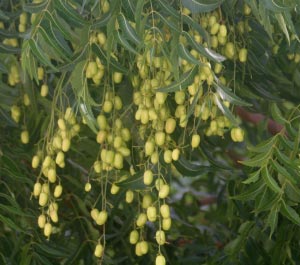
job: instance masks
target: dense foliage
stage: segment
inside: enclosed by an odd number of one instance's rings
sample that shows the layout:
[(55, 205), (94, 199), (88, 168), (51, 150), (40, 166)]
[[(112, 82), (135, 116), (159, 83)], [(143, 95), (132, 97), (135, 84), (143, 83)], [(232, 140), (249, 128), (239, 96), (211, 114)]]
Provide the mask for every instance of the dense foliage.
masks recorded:
[(300, 48), (299, 44), (300, 8), (297, 0), (183, 0), (179, 1), (153, 0), (21, 0), (1, 0), (0, 6), (0, 264), (237, 264), (300, 264), (299, 226), (300, 180), (299, 167), (300, 119)]

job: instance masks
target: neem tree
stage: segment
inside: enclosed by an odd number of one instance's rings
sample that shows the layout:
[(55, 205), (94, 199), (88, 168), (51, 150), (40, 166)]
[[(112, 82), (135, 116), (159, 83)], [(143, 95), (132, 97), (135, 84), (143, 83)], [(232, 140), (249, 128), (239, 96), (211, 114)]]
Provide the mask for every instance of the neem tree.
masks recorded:
[(28, 1), (2, 0), (0, 4), (0, 111), (1, 115), (0, 132), (0, 221), (0, 259), (3, 264), (198, 264), (297, 264), (300, 260), (299, 227), (300, 177), (299, 170), (300, 116), (299, 104), (300, 94), (299, 5), (296, 0), (224, 0), (185, 0), (177, 1), (155, 0), (40, 0)]

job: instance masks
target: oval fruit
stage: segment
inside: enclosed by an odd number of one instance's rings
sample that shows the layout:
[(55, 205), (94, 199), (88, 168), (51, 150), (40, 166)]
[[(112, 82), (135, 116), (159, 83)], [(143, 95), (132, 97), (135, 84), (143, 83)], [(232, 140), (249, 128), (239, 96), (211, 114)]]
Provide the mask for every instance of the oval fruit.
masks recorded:
[(169, 195), (170, 189), (169, 185), (167, 184), (165, 184), (161, 186), (159, 190), (159, 198), (163, 199), (167, 197)]
[(60, 184), (56, 186), (54, 190), (54, 197), (57, 198), (61, 196), (63, 189), (62, 184), (61, 186)]
[(176, 120), (173, 118), (168, 118), (165, 124), (165, 129), (166, 133), (171, 134), (173, 133), (176, 127)]
[(166, 241), (165, 236), (165, 234), (163, 230), (158, 230), (156, 233), (156, 237), (155, 235), (156, 240), (159, 245), (164, 245)]
[(240, 48), (239, 54), (239, 58), (240, 62), (244, 63), (245, 62), (247, 61), (247, 54), (248, 52), (246, 48), (242, 48), (241, 50)]
[(191, 146), (193, 149), (198, 147), (200, 143), (200, 136), (199, 134), (195, 134), (192, 136), (191, 145)]
[(108, 215), (106, 211), (105, 210), (101, 210), (103, 211), (100, 211), (97, 217), (96, 222), (98, 225), (102, 225), (107, 221)]
[(99, 258), (103, 255), (103, 251), (104, 249), (101, 243), (98, 243), (95, 248), (94, 255)]
[(134, 194), (132, 190), (128, 190), (126, 193), (125, 197), (126, 203), (132, 203), (132, 202), (134, 198)]
[(146, 170), (144, 173), (143, 178), (144, 184), (147, 185), (151, 185), (153, 181), (153, 174), (151, 170)]
[(40, 182), (36, 182), (34, 185), (33, 194), (35, 197), (39, 196), (41, 192), (42, 188), (42, 186)]
[(44, 227), (44, 234), (47, 238), (48, 237), (51, 235), (52, 231), (52, 227), (51, 223), (46, 223)]
[(152, 206), (151, 206), (147, 208), (147, 217), (150, 222), (155, 222), (157, 218), (157, 212), (156, 207)]
[(170, 216), (170, 209), (169, 205), (165, 204), (163, 204), (162, 206), (161, 204), (160, 210), (161, 216), (164, 218), (169, 218)]
[(156, 258), (155, 265), (166, 265), (166, 261), (164, 256), (162, 255), (158, 255)]
[(139, 238), (139, 234), (137, 230), (133, 230), (133, 232), (132, 230), (129, 236), (129, 240), (130, 244), (135, 244), (137, 243)]
[(144, 213), (140, 213), (136, 221), (136, 225), (139, 227), (141, 227), (145, 225), (147, 221), (147, 215)]

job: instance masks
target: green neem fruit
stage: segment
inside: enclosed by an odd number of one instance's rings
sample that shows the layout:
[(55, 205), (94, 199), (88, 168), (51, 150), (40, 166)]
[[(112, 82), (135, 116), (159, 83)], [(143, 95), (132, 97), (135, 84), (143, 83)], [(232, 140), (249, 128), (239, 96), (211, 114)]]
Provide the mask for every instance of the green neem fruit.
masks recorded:
[(162, 229), (166, 231), (170, 229), (171, 227), (172, 221), (170, 217), (168, 218), (163, 218), (162, 223)]
[(180, 105), (184, 104), (185, 100), (185, 92), (181, 90), (180, 91), (176, 91), (175, 94), (175, 102), (179, 105)]
[(143, 197), (142, 204), (142, 208), (146, 209), (151, 206), (152, 202), (152, 198), (150, 194), (145, 194)]
[(151, 206), (147, 208), (147, 217), (150, 222), (155, 222), (157, 218), (157, 212), (156, 207), (152, 206)]
[(162, 255), (158, 255), (156, 258), (155, 265), (166, 265), (166, 261), (164, 256)]
[(165, 141), (165, 133), (160, 131), (161, 132), (156, 132), (155, 135), (155, 143), (159, 146), (160, 146), (164, 145)]
[(105, 113), (109, 113), (111, 112), (113, 107), (113, 103), (109, 100), (106, 100), (104, 103), (102, 108)]
[(153, 181), (153, 172), (150, 170), (146, 170), (144, 173), (143, 178), (144, 184), (147, 185), (151, 185)]
[(47, 204), (48, 200), (48, 194), (44, 192), (41, 192), (39, 196), (39, 205), (43, 207), (44, 206)]
[(33, 195), (36, 197), (40, 195), (42, 188), (42, 186), (40, 182), (36, 182), (34, 185), (33, 191)]
[(44, 214), (40, 214), (42, 215), (39, 215), (38, 220), (38, 225), (40, 228), (44, 228), (46, 223), (46, 216)]
[(170, 134), (173, 133), (176, 127), (176, 120), (172, 118), (168, 118), (166, 121), (165, 125), (165, 129), (166, 133)]
[(134, 192), (132, 190), (128, 190), (127, 192), (126, 190), (126, 194), (125, 197), (126, 203), (132, 203), (134, 198)]
[(241, 50), (240, 48), (239, 54), (239, 58), (240, 62), (244, 63), (245, 62), (247, 61), (247, 54), (248, 52), (246, 48), (242, 48)]
[(200, 143), (200, 136), (199, 134), (195, 134), (192, 136), (191, 145), (191, 146), (193, 149), (198, 147)]
[(151, 156), (153, 154), (155, 147), (155, 145), (153, 141), (152, 140), (148, 140), (145, 144), (145, 155), (147, 156)]
[(140, 248), (142, 255), (143, 255), (147, 254), (149, 249), (148, 242), (144, 241), (141, 241), (140, 244)]
[(144, 213), (140, 213), (136, 221), (136, 225), (139, 227), (141, 227), (145, 225), (147, 221), (147, 215)]
[(166, 241), (165, 236), (165, 234), (163, 230), (158, 230), (156, 233), (156, 237), (155, 235), (156, 240), (159, 245), (164, 245)]
[(101, 130), (105, 130), (107, 127), (107, 121), (105, 116), (101, 114), (99, 115), (98, 115), (97, 119), (97, 123), (99, 127)]
[(160, 210), (161, 216), (164, 218), (169, 218), (170, 216), (170, 210), (169, 205), (165, 204), (163, 204), (162, 206), (161, 204)]
[(121, 187), (117, 186), (114, 182), (111, 187), (111, 191), (110, 189), (111, 194), (115, 195), (116, 194), (119, 192), (120, 188)]
[(46, 223), (44, 227), (44, 234), (47, 238), (48, 237), (51, 235), (52, 231), (52, 227), (51, 223)]
[(219, 35), (222, 37), (226, 37), (227, 35), (227, 29), (225, 25), (220, 25), (219, 31)]
[(172, 159), (173, 161), (177, 161), (179, 158), (180, 154), (180, 150), (177, 148), (175, 148), (172, 152)]
[(132, 230), (134, 231), (131, 231), (129, 238), (130, 245), (131, 244), (135, 244), (137, 243), (139, 238), (139, 234), (137, 230)]
[(106, 211), (107, 210), (103, 210), (99, 212), (97, 218), (96, 217), (96, 222), (98, 225), (102, 225), (107, 221), (108, 215)]
[(61, 186), (60, 184), (56, 186), (54, 190), (54, 197), (57, 198), (61, 196), (63, 189), (62, 184)]
[(95, 248), (94, 255), (99, 258), (102, 257), (104, 249), (102, 244), (100, 243), (98, 243)]
[(29, 142), (29, 132), (26, 130), (25, 130), (21, 132), (21, 137), (20, 135), (21, 139), (21, 142), (24, 144), (28, 144)]
[(225, 46), (225, 56), (229, 58), (229, 59), (233, 59), (235, 55), (235, 47), (233, 43), (231, 42), (227, 42)]
[(167, 197), (169, 195), (170, 189), (169, 185), (167, 184), (165, 184), (161, 186), (159, 190), (159, 198), (163, 199)]

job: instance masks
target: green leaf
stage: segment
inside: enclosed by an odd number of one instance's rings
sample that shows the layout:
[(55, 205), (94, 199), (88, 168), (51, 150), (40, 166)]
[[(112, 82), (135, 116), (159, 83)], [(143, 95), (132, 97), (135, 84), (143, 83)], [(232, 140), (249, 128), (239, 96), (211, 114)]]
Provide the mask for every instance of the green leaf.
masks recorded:
[(21, 232), (25, 232), (24, 230), (13, 221), (9, 218), (8, 217), (4, 217), (4, 216), (0, 214), (0, 221), (5, 225), (14, 230)]
[(9, 46), (2, 43), (0, 43), (0, 53), (8, 54), (12, 53), (13, 54), (19, 54), (21, 51), (21, 49), (16, 47)]
[(54, 71), (58, 71), (58, 69), (53, 65), (45, 52), (41, 50), (39, 46), (37, 44), (33, 39), (26, 40), (29, 44), (30, 49), (32, 52), (37, 58), (44, 66), (48, 66), (54, 70)]
[(111, 12), (109, 12), (105, 14), (99, 18), (96, 19), (91, 26), (91, 29), (97, 29), (107, 26), (108, 22), (111, 18), (112, 15)]
[(273, 207), (269, 214), (266, 222), (267, 226), (269, 226), (271, 231), (270, 232), (269, 238), (270, 236), (270, 239), (272, 235), (277, 227), (278, 219), (278, 210), (277, 205), (274, 207)]
[(206, 30), (202, 28), (200, 24), (189, 16), (182, 14), (182, 18), (183, 22), (187, 24), (194, 30), (198, 31), (198, 32), (209, 45), (210, 45), (210, 36)]
[(259, 167), (268, 164), (269, 160), (271, 159), (272, 153), (272, 149), (271, 149), (267, 152), (258, 154), (247, 160), (239, 161), (242, 164), (251, 167)]
[(290, 38), (288, 30), (286, 24), (285, 20), (282, 14), (280, 13), (275, 13), (274, 15), (277, 20), (278, 23), (281, 29), (285, 35), (289, 45), (290, 45)]
[(155, 17), (159, 18), (160, 19), (167, 25), (176, 32), (179, 33), (181, 33), (181, 31), (180, 27), (170, 20), (170, 18), (168, 18), (164, 17), (164, 15), (160, 13), (156, 12), (155, 14), (154, 12)]
[(283, 216), (287, 218), (294, 223), (298, 225), (300, 225), (300, 217), (298, 213), (291, 207), (285, 203), (286, 202), (282, 200), (281, 203), (280, 212)]
[(284, 192), (287, 198), (293, 202), (300, 203), (300, 190), (297, 186), (290, 183), (289, 182), (285, 182), (285, 190)]
[(214, 171), (213, 167), (209, 166), (200, 165), (192, 161), (187, 160), (187, 159), (182, 156), (180, 156), (180, 157), (177, 161), (173, 161), (173, 164), (176, 168), (183, 176), (188, 177), (194, 177), (203, 175), (208, 173)]
[(293, 150), (295, 146), (294, 147), (294, 142), (291, 141), (287, 139), (286, 135), (280, 134), (279, 135), (279, 139), (281, 144), (286, 148), (292, 151)]
[(181, 58), (192, 64), (197, 65), (202, 65), (202, 66), (204, 65), (201, 61), (197, 59), (187, 50), (183, 44), (179, 43), (178, 49), (179, 55)]
[(48, 1), (43, 1), (39, 3), (28, 3), (23, 5), (23, 9), (25, 12), (32, 13), (39, 13), (45, 10), (45, 7), (48, 5)]
[(278, 184), (270, 174), (267, 167), (265, 166), (264, 166), (261, 171), (261, 174), (267, 186), (276, 193), (282, 193), (282, 191)]
[(114, 31), (114, 35), (116, 39), (119, 43), (120, 44), (126, 49), (130, 52), (135, 54), (137, 55), (139, 54), (131, 45), (119, 31)]
[(215, 94), (214, 93), (215, 102), (216, 102), (218, 107), (221, 111), (229, 120), (234, 126), (238, 126), (239, 123), (236, 118), (233, 114), (227, 107), (227, 106), (224, 105), (222, 100), (220, 100), (220, 98)]
[(117, 18), (120, 28), (121, 28), (123, 33), (126, 38), (130, 40), (134, 43), (139, 46), (141, 43), (141, 41), (136, 32), (130, 24), (126, 19), (124, 15), (123, 14), (119, 14)]
[(208, 48), (203, 47), (201, 44), (197, 43), (194, 39), (188, 32), (184, 31), (181, 33), (186, 39), (188, 44), (190, 45), (202, 55), (207, 58), (215, 62), (222, 62), (227, 59), (223, 56), (215, 52)]
[(233, 104), (241, 106), (251, 106), (251, 105), (235, 95), (236, 94), (232, 93), (230, 89), (222, 84), (221, 83), (215, 76), (215, 78), (216, 82), (213, 83), (215, 88), (222, 100), (225, 100)]
[(98, 130), (96, 129), (97, 123), (93, 113), (90, 105), (86, 104), (81, 98), (79, 105), (80, 112), (82, 116), (85, 120), (90, 129), (96, 134), (98, 133)]
[(92, 46), (92, 50), (99, 58), (103, 60), (107, 63), (115, 70), (124, 74), (127, 74), (129, 70), (123, 66), (118, 63), (113, 57), (107, 58), (107, 56), (103, 50), (96, 44), (93, 43)]
[(168, 1), (163, 0), (159, 0), (161, 1), (158, 1), (158, 4), (163, 8), (166, 13), (173, 17), (174, 17), (174, 19), (180, 20), (180, 14), (170, 5)]
[(262, 170), (258, 170), (250, 174), (248, 178), (241, 183), (245, 184), (248, 184), (253, 183), (259, 180), (260, 175), (261, 171)]
[(257, 213), (270, 210), (275, 204), (276, 206), (281, 196), (276, 193), (275, 193), (267, 187), (266, 187), (263, 193), (262, 194), (260, 199), (254, 211)]
[(255, 146), (249, 146), (248, 148), (250, 152), (255, 153), (263, 153), (267, 152), (275, 146), (277, 142), (278, 135), (274, 135), (276, 136), (271, 137), (268, 139), (262, 142)]
[(163, 92), (167, 93), (169, 92), (173, 92), (184, 89), (190, 85), (192, 83), (195, 76), (198, 72), (198, 67), (196, 66), (194, 66), (191, 70), (185, 73), (180, 77), (178, 81), (175, 81), (169, 85), (165, 87), (160, 88), (155, 91), (159, 92)]
[[(263, 5), (264, 3), (265, 8), (274, 12), (281, 12), (289, 10), (294, 7), (294, 4), (291, 4), (291, 6), (286, 5), (286, 3), (290, 1), (286, 1), (281, 2), (280, 0), (262, 0)], [(285, 2), (285, 3), (284, 5), (283, 2)]]
[(116, 183), (119, 186), (124, 188), (142, 190), (144, 190), (148, 187), (144, 184), (143, 179), (143, 172), (141, 171), (131, 176), (129, 176), (126, 180)]
[(271, 114), (274, 120), (280, 124), (284, 125), (287, 121), (283, 116), (280, 109), (279, 109), (277, 104), (274, 101), (271, 105)]
[(215, 9), (220, 6), (223, 1), (224, 0), (186, 0), (182, 0), (182, 5), (187, 8), (193, 13), (202, 13), (209, 12)]
[(6, 12), (3, 12), (0, 8), (0, 19), (6, 21), (10, 19), (11, 18), (4, 13)]
[(255, 183), (248, 186), (247, 187), (242, 193), (237, 195), (231, 196), (231, 199), (238, 200), (254, 200), (258, 194), (260, 194), (262, 190), (265, 186), (265, 184), (263, 180), (261, 178), (259, 181), (255, 182)]
[(285, 178), (289, 179), (290, 182), (294, 184), (299, 183), (299, 179), (297, 179), (297, 174), (296, 176), (292, 176), (288, 171), (275, 160), (271, 159), (270, 162), (270, 163), (274, 170), (275, 170), (282, 175), (283, 178)]
[(74, 25), (79, 26), (84, 26), (88, 24), (88, 22), (83, 19), (80, 15), (80, 14), (76, 12), (76, 10), (69, 5), (65, 0), (54, 0), (54, 1), (56, 8), (56, 9), (61, 15), (65, 19), (73, 23)]

